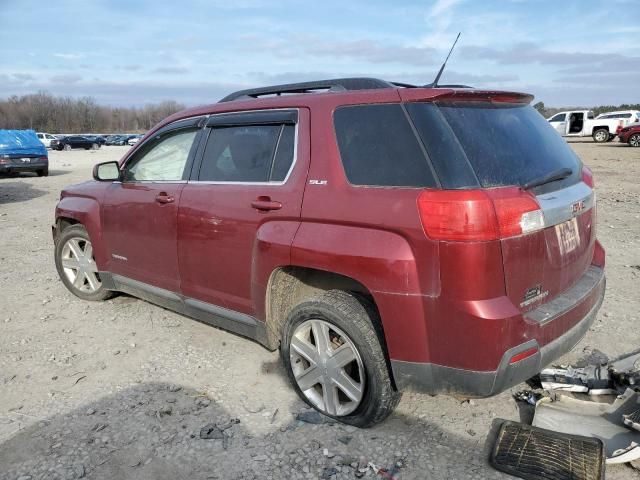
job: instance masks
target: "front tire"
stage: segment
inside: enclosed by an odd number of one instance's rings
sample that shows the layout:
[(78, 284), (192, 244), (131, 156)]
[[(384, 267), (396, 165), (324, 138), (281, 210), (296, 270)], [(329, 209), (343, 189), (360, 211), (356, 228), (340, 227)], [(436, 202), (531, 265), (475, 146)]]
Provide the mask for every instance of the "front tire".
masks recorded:
[(341, 422), (359, 427), (370, 427), (382, 421), (392, 412), (402, 396), (393, 388), (386, 359), (376, 327), (380, 321), (376, 310), (367, 300), (344, 291), (330, 290), (295, 307), (289, 315), (282, 334), (281, 356), (291, 382), (301, 399), (320, 412)]
[(640, 147), (640, 135), (639, 133), (635, 133), (637, 134), (634, 134), (629, 137), (628, 144), (633, 147)]
[(96, 301), (105, 300), (113, 296), (113, 292), (105, 288), (101, 281), (93, 254), (93, 248), (87, 232), (83, 225), (77, 224), (66, 228), (61, 232), (56, 240), (54, 254), (56, 268), (61, 279), (69, 291), (83, 300)]
[(604, 143), (608, 141), (610, 136), (609, 131), (605, 129), (601, 128), (593, 132), (593, 140), (597, 143)]

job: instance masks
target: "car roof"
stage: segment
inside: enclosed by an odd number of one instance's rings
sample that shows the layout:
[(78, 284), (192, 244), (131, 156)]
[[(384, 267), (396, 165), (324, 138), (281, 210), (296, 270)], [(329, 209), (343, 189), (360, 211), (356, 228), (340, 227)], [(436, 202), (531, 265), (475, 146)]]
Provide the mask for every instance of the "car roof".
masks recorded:
[(493, 90), (481, 90), (469, 88), (423, 87), (411, 87), (394, 86), (387, 88), (288, 94), (272, 96), (263, 98), (239, 98), (234, 100), (205, 105), (187, 109), (176, 113), (166, 118), (146, 134), (148, 135), (173, 122), (192, 117), (226, 113), (268, 109), (301, 108), (335, 108), (342, 105), (349, 105), (375, 103), (398, 103), (402, 101), (433, 101), (437, 100), (484, 101), (492, 101), (529, 104), (534, 97), (527, 93)]

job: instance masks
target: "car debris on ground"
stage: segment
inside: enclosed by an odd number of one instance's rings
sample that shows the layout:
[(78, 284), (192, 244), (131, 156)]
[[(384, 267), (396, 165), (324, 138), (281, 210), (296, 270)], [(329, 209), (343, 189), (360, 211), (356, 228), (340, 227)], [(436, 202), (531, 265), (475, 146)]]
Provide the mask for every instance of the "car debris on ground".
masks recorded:
[[(523, 402), (535, 408), (532, 426), (558, 433), (598, 439), (603, 442), (606, 464), (630, 463), (635, 467), (640, 461), (640, 349), (612, 360), (601, 355), (589, 364), (556, 366), (542, 370), (540, 374), (541, 389), (516, 392), (513, 396), (517, 401)], [(532, 454), (536, 456), (545, 455), (550, 445)], [(537, 478), (520, 475), (513, 473), (524, 478)], [(607, 396), (612, 398), (612, 402), (607, 402)]]

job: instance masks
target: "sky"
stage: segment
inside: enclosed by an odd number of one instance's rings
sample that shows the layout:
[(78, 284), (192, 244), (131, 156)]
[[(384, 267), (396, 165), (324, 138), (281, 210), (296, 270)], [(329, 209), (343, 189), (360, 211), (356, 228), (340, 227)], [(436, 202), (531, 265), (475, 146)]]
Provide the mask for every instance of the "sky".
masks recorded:
[(260, 0), (0, 0), (0, 98), (44, 91), (57, 95), (92, 96), (98, 103), (119, 106), (142, 105), (171, 99), (190, 106), (211, 103), (237, 89), (299, 81), (352, 76), (367, 76), (415, 84), (431, 83), (458, 32), (463, 32), (440, 83), (463, 83), (479, 88), (492, 88), (530, 92), (547, 106), (589, 106), (640, 102), (640, 0), (436, 0), (430, 1), (324, 0), (319, 2)]

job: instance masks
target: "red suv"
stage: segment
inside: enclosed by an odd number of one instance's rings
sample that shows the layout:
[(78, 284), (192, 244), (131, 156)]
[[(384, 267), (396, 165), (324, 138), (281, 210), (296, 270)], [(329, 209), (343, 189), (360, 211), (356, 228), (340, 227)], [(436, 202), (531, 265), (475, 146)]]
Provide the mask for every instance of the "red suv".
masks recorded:
[(605, 293), (604, 250), (596, 239), (594, 190), (591, 173), (548, 123), (529, 104), (533, 97), (518, 93), (443, 87), (418, 87), (365, 78), (322, 81), (240, 91), (215, 104), (178, 113), (161, 122), (118, 162), (99, 163), (94, 169), (95, 181), (69, 187), (62, 192), (53, 228), (56, 267), (69, 291), (86, 300), (102, 300), (120, 290), (254, 340), (271, 350), (279, 349), (292, 383), (301, 398), (318, 410), (345, 423), (366, 427), (384, 419), (396, 407), (403, 389), (481, 397), (492, 396), (532, 376), (573, 347), (592, 324)]
[(627, 143), (631, 146), (636, 147), (640, 147), (640, 123), (635, 123), (625, 127), (618, 127), (617, 134), (620, 142)]

